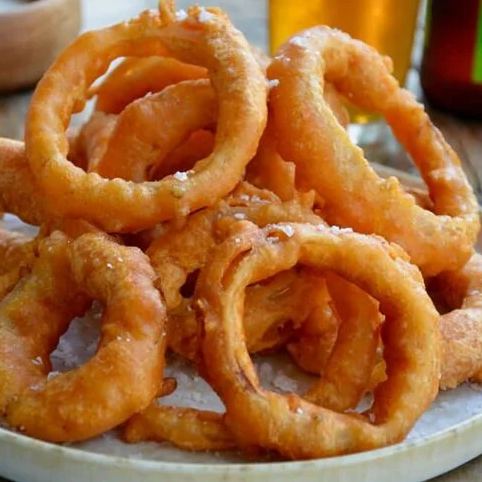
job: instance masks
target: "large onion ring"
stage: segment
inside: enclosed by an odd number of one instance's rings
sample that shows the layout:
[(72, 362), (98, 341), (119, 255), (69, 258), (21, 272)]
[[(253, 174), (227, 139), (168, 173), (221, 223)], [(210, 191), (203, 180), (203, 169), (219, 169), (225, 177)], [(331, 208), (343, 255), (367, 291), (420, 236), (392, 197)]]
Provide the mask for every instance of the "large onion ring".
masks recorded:
[[(164, 335), (165, 309), (158, 293), (152, 283), (155, 275), (147, 259), (138, 249), (120, 246), (102, 234), (87, 233), (71, 243), (66, 236), (56, 232), (42, 244), (40, 256), (33, 268), (32, 273), (7, 296), (0, 306), (0, 384), (0, 407), (6, 410), (6, 419), (10, 425), (36, 438), (57, 442), (83, 440), (100, 434), (118, 425), (137, 412), (147, 407), (159, 391), (164, 363)], [(49, 379), (50, 364), (49, 355), (74, 316), (82, 313), (87, 297), (102, 300), (105, 305), (101, 330), (101, 340), (96, 354), (83, 366)], [(40, 324), (39, 320), (49, 321)]]
[[(266, 123), (267, 111), (266, 105), (267, 89), (266, 80), (244, 37), (234, 28), (226, 17), (217, 11), (209, 11), (207, 22), (200, 7), (191, 7), (185, 20), (162, 25), (160, 16), (150, 11), (142, 13), (139, 18), (100, 31), (85, 33), (66, 49), (44, 76), (36, 88), (26, 122), (26, 151), (34, 175), (46, 194), (49, 205), (59, 215), (84, 218), (109, 231), (118, 232), (147, 228), (159, 221), (187, 214), (193, 210), (211, 204), (231, 190), (240, 179), (246, 165), (253, 156)], [(187, 180), (168, 177), (155, 183), (137, 184), (117, 179), (108, 181), (95, 173), (87, 174), (66, 160), (67, 144), (64, 131), (72, 113), (81, 109), (84, 104), (87, 89), (106, 69), (111, 61), (120, 56), (148, 56), (156, 55), (171, 55), (187, 63), (201, 64), (209, 69), (212, 84), (219, 98), (219, 112), (215, 148), (210, 157), (197, 163)], [(230, 68), (218, 68), (228, 64)]]
[[(391, 76), (388, 61), (373, 49), (341, 32), (325, 27), (316, 27), (300, 34), (283, 45), (268, 69), (268, 78), (280, 81), (271, 91), (270, 99), (278, 135), (278, 146), (283, 157), (297, 163), (297, 175), (303, 184), (314, 188), (326, 203), (322, 212), (329, 223), (349, 226), (360, 232), (379, 234), (405, 248), (414, 263), (428, 276), (460, 268), (471, 256), (479, 228), (479, 214), (477, 201), (461, 167), (459, 159), (430, 121), (423, 108), (408, 91), (400, 88), (395, 78)], [(352, 144), (346, 132), (338, 123), (323, 98), (324, 81), (331, 81), (336, 88), (358, 106), (384, 114), (398, 139), (404, 144), (417, 165), (427, 185), (434, 204), (434, 214), (417, 206), (413, 198), (404, 192), (396, 178), (381, 180), (369, 166), (360, 149)]]
[[(438, 314), (425, 291), (421, 275), (397, 246), (388, 244), (380, 239), (352, 233), (336, 233), (328, 228), (292, 224), (293, 235), (285, 240), (286, 230), (274, 225), (262, 231), (251, 225), (241, 229), (216, 249), (209, 266), (202, 271), (197, 286), (198, 307), (204, 317), (202, 346), (205, 375), (226, 406), (225, 422), (240, 444), (247, 447), (254, 445), (276, 450), (286, 457), (305, 459), (366, 450), (398, 442), (403, 438), (436, 395), (440, 370), (440, 336), (438, 330)], [(242, 314), (244, 288), (249, 284), (277, 272), (294, 266), (298, 262), (333, 271), (360, 286), (380, 301), (381, 312), (388, 316), (382, 331), (389, 378), (376, 388), (370, 415), (374, 417), (374, 425), (363, 417), (337, 413), (313, 405), (294, 395), (281, 396), (261, 388), (243, 341)]]

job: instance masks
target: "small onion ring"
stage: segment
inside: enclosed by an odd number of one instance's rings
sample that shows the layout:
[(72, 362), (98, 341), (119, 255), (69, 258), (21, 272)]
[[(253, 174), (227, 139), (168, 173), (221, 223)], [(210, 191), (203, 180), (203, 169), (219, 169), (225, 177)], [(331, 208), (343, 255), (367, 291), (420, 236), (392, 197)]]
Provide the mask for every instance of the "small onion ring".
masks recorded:
[(196, 80), (209, 77), (206, 69), (193, 65), (189, 65), (172, 58), (160, 57), (133, 57), (127, 58), (121, 63), (104, 79), (100, 85), (89, 90), (89, 96), (97, 95), (95, 110), (110, 114), (119, 114), (132, 102), (143, 97), (150, 92), (152, 93), (159, 92), (168, 86), (187, 80)]
[[(102, 158), (96, 164), (96, 172), (107, 178), (120, 178), (137, 182), (149, 180), (149, 171), (156, 168), (168, 154), (187, 140), (192, 133), (200, 129), (208, 128), (216, 124), (218, 113), (218, 102), (209, 80), (204, 79), (197, 81), (186, 81), (168, 87), (161, 92), (131, 103), (119, 116)], [(167, 119), (162, 128), (158, 128), (161, 119)]]
[(326, 363), (322, 375), (308, 391), (303, 395), (304, 399), (320, 406), (339, 412), (356, 408), (367, 388), (376, 362), (376, 355), (379, 342), (379, 332), (382, 320), (380, 316), (378, 303), (355, 285), (346, 281), (340, 277), (328, 272), (326, 276), (328, 289), (338, 315), (342, 321), (338, 330), (338, 335), (331, 354)]
[(36, 184), (26, 157), (23, 142), (2, 138), (0, 138), (0, 170), (2, 174), (0, 177), (0, 209), (15, 215), (26, 223), (39, 226), (53, 217), (47, 212), (46, 203), (40, 190)]
[(138, 443), (144, 441), (170, 442), (176, 446), (191, 451), (221, 451), (234, 450), (237, 446), (234, 438), (225, 425), (222, 414), (209, 411), (202, 411), (183, 407), (161, 406), (153, 404), (141, 413), (135, 415), (126, 423), (123, 435), (124, 440), (129, 443)]
[(438, 288), (449, 307), (453, 310), (441, 316), (440, 321), (440, 329), (442, 336), (442, 369), (440, 383), (441, 389), (452, 388), (470, 379), (482, 382), (482, 255), (476, 253), (463, 268), (457, 271), (442, 273), (432, 282)]

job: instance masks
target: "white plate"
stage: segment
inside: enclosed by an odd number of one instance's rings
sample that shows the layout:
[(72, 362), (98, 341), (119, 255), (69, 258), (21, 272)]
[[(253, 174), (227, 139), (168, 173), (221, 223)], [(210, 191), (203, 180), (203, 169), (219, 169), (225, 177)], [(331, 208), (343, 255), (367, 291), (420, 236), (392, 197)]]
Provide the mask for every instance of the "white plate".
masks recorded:
[[(144, 482), (183, 482), (204, 480), (211, 482), (255, 482), (284, 481), (314, 482), (322, 479), (331, 482), (415, 482), (425, 480), (449, 471), (482, 453), (482, 392), (476, 385), (464, 385), (455, 390), (442, 393), (415, 426), (406, 441), (394, 446), (359, 454), (305, 462), (275, 462), (253, 463), (245, 462), (239, 454), (190, 454), (165, 445), (150, 443), (127, 445), (121, 442), (112, 433), (82, 444), (62, 446), (42, 442), (0, 428), (0, 475), (21, 482), (130, 482), (140, 480)], [(185, 365), (175, 360), (170, 370), (182, 370), (183, 374), (178, 379), (180, 387), (170, 399), (173, 404), (195, 406), (206, 409), (222, 410), (222, 405), (210, 389)], [(303, 387), (309, 381), (284, 362), (280, 364), (276, 359), (270, 365), (258, 359), (258, 367), (264, 383), (281, 392)], [(58, 371), (72, 368), (63, 356), (69, 353), (73, 345), (68, 343), (69, 337), (83, 340), (83, 351), (76, 350), (76, 363), (82, 363), (82, 357), (89, 357), (89, 346), (96, 335), (95, 323), (74, 323), (65, 339), (68, 344), (61, 344), (54, 359)], [(410, 176), (402, 175), (404, 182), (416, 184)], [(380, 169), (384, 174), (391, 173), (385, 169)]]

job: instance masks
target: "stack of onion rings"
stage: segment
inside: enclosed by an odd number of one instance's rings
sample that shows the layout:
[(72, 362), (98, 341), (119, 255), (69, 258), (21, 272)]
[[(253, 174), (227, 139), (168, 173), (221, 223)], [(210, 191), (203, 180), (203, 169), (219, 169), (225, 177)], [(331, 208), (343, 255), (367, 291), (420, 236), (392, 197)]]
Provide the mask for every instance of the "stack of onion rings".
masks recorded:
[[(157, 11), (148, 11), (127, 22), (83, 35), (62, 53), (37, 86), (27, 117), (25, 143), (0, 138), (0, 210), (38, 228), (35, 236), (0, 230), (0, 418), (11, 429), (54, 443), (87, 440), (118, 426), (123, 441), (134, 443), (151, 440), (195, 451), (241, 450), (251, 455), (274, 451), (288, 459), (316, 458), (373, 449), (401, 441), (434, 399), (439, 389), (453, 388), (467, 380), (482, 382), (482, 258), (474, 249), (479, 229), (478, 205), (457, 158), (422, 108), (391, 76), (391, 61), (345, 34), (320, 25), (291, 38), (272, 59), (248, 43), (222, 10), (197, 6), (176, 12), (174, 0), (163, 0)], [(383, 115), (418, 166), (429, 190), (404, 187), (396, 178), (380, 179), (344, 130), (350, 121), (344, 99)], [(94, 356), (81, 366), (61, 374), (53, 373), (50, 356), (74, 318), (83, 315), (95, 299), (104, 306), (97, 323), (101, 336)], [(190, 363), (224, 401), (225, 413), (176, 405), (163, 398), (178, 390), (175, 376), (163, 379), (167, 350)], [(250, 357), (268, 355), (288, 360), (316, 378), (304, 393), (275, 393), (262, 386)], [(95, 112), (78, 130), (69, 129), (69, 120), (95, 97)], [(440, 295), (449, 310), (438, 313), (424, 285)], [(373, 404), (364, 413), (355, 413), (365, 392), (373, 392)], [(103, 78), (112, 60), (127, 57)]]

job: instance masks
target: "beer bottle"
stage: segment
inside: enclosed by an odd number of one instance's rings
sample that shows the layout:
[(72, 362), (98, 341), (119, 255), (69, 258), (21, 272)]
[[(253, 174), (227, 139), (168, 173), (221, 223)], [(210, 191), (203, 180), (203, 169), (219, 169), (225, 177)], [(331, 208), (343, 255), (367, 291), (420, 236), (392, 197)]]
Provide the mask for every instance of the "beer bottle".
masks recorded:
[(425, 49), (421, 71), (421, 83), (427, 99), (433, 106), (460, 116), (482, 119), (482, 0), (429, 0), (427, 14)]

